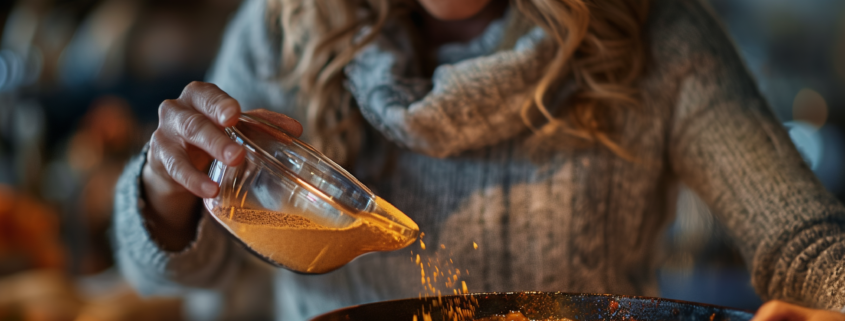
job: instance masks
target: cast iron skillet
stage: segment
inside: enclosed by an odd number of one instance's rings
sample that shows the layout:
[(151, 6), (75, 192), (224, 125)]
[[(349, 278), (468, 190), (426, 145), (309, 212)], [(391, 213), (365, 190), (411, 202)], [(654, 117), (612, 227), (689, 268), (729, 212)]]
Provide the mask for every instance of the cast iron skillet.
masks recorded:
[[(380, 302), (349, 307), (337, 310), (316, 317), (311, 321), (413, 321), (416, 314), (418, 321), (424, 321), (423, 313), (428, 313), (433, 321), (469, 320), (496, 315), (502, 315), (510, 311), (520, 311), (533, 321), (551, 317), (564, 318), (580, 321), (607, 320), (632, 321), (661, 320), (748, 321), (754, 316), (751, 312), (718, 306), (667, 299), (632, 296), (600, 294), (586, 294), (553, 292), (511, 292), (509, 293), (484, 293), (443, 296), (438, 302), (438, 298), (406, 299)], [(456, 306), (466, 307), (468, 302), (477, 302), (473, 318), (455, 318)]]

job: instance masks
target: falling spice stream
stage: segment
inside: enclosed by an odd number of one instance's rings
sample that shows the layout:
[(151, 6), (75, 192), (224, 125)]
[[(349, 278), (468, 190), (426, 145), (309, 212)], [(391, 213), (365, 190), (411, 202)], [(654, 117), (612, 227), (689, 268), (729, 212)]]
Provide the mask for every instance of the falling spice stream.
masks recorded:
[[(454, 265), (451, 251), (447, 252), (446, 244), (440, 244), (439, 251), (427, 251), (424, 239), (425, 233), (420, 234), (420, 252), (416, 254), (411, 250), (411, 261), (420, 268), (420, 281), (422, 288), (419, 294), (419, 298), (434, 298), (429, 306), (423, 306), (414, 317), (414, 320), (431, 320), (431, 314), (434, 309), (440, 307), (445, 320), (472, 320), (477, 306), (477, 300), (469, 294), (468, 284), (460, 278), (469, 274), (469, 270), (462, 271)], [(443, 298), (444, 292), (448, 295), (455, 295), (455, 297)], [(473, 242), (473, 249), (478, 249), (477, 243)], [(444, 256), (448, 252), (448, 257)]]

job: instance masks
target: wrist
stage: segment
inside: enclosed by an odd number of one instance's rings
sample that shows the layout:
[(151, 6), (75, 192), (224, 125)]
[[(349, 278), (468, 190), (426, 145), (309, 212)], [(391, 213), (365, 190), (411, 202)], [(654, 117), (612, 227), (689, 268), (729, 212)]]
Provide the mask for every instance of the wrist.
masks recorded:
[(142, 208), (141, 213), (146, 227), (151, 236), (164, 251), (177, 252), (185, 248), (195, 239), (197, 227), (202, 213), (200, 199), (177, 184), (158, 175), (146, 164), (142, 170), (141, 177), (140, 196), (146, 205)]

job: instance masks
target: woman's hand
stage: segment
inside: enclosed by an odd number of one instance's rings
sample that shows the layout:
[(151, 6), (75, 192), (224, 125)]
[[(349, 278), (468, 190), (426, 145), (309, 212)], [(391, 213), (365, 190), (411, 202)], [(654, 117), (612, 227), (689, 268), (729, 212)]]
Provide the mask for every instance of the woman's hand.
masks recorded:
[[(241, 113), (241, 108), (237, 101), (211, 83), (191, 82), (183, 91), (178, 99), (164, 101), (159, 108), (159, 125), (151, 139), (146, 163), (142, 171), (142, 183), (147, 204), (144, 213), (150, 233), (164, 250), (177, 251), (184, 249), (195, 237), (196, 226), (201, 213), (198, 208), (201, 199), (217, 196), (218, 186), (205, 174), (212, 160), (217, 159), (227, 165), (234, 166), (242, 162), (245, 154), (244, 148), (229, 138), (222, 129), (236, 124)], [(296, 136), (301, 135), (302, 126), (291, 118), (264, 110), (258, 110), (250, 113), (258, 114)]]
[(845, 314), (839, 312), (827, 310), (820, 310), (802, 307), (780, 301), (774, 300), (766, 303), (759, 308), (752, 321), (825, 321), (830, 320), (845, 321)]

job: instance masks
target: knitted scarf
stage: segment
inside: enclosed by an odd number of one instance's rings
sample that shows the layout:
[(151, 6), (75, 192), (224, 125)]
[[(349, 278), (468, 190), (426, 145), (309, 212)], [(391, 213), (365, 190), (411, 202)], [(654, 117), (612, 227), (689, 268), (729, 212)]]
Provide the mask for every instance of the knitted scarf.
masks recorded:
[(514, 136), (527, 128), (520, 115), (523, 104), (533, 93), (534, 85), (544, 73), (544, 64), (554, 52), (541, 27), (535, 27), (517, 39), (512, 48), (498, 50), (505, 31), (504, 21), (498, 20), (490, 24), (483, 34), (468, 43), (443, 45), (437, 52), (438, 65), (431, 78), (422, 76), (415, 63), (415, 58), (408, 35), (400, 28), (387, 28), (372, 43), (367, 46), (345, 67), (346, 87), (356, 101), (365, 119), (388, 139), (403, 147), (435, 157), (446, 157), (460, 152), (493, 144)]

